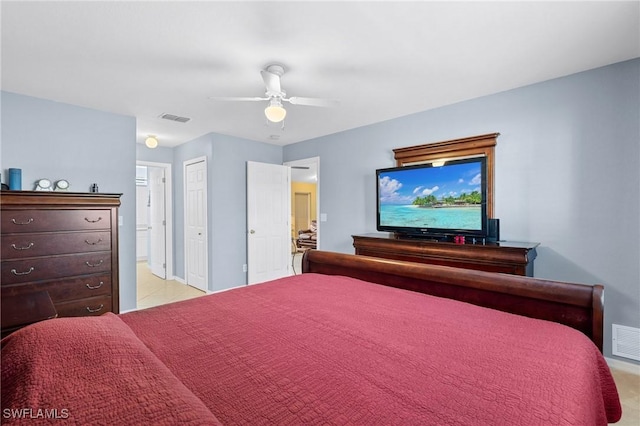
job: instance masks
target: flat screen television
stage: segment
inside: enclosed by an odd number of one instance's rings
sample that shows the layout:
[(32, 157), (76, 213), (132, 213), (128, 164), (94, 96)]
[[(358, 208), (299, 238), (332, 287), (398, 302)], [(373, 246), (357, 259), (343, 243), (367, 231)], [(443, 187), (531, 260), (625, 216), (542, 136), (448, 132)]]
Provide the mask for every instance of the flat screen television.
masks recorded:
[(477, 237), (484, 238), (487, 234), (487, 169), (485, 156), (447, 161), (444, 165), (436, 166), (425, 164), (376, 170), (377, 186), (377, 230), (416, 236), (444, 239), (454, 236)]

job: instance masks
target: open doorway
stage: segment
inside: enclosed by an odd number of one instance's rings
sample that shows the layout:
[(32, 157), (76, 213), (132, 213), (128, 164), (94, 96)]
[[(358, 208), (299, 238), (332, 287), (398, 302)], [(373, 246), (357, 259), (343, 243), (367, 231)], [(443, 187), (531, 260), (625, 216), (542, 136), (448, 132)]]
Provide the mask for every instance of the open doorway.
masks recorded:
[(188, 287), (173, 279), (173, 253), (171, 169), (171, 164), (139, 161), (136, 164), (136, 246), (137, 268), (137, 308), (141, 309), (181, 300), (195, 296), (181, 289)]
[(283, 163), (291, 168), (291, 227), (292, 249), (292, 265), (294, 273), (300, 273), (300, 266), (302, 254), (305, 250), (319, 248), (321, 231), (320, 216), (320, 190), (319, 167), (319, 157), (315, 157)]

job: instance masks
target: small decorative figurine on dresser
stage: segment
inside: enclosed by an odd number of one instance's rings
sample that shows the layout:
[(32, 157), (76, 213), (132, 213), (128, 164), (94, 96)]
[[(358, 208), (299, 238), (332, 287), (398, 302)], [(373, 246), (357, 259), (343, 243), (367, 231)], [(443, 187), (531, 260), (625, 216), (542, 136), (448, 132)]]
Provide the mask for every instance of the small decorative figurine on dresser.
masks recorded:
[(61, 180), (56, 181), (55, 186), (55, 191), (66, 191), (68, 190), (70, 185), (68, 180), (64, 179), (59, 179)]
[(34, 190), (37, 191), (52, 191), (52, 183), (50, 179), (42, 178), (43, 179), (39, 179), (35, 182), (35, 186)]
[[(1, 183), (1, 190), (9, 190), (9, 185), (4, 183)], [(1, 180), (1, 174), (0, 176), (0, 182)]]
[(22, 169), (16, 168), (9, 168), (9, 189), (12, 190), (22, 190)]

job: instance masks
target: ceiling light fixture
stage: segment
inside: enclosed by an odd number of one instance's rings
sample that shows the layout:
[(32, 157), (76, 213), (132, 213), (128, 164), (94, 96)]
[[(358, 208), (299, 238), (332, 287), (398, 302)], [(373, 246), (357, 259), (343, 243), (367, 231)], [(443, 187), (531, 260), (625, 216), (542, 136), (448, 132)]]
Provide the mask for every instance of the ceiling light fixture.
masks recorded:
[(157, 147), (158, 145), (158, 141), (155, 135), (149, 135), (145, 140), (145, 144), (148, 148), (152, 149)]
[(271, 99), (268, 107), (266, 107), (264, 111), (265, 115), (269, 121), (276, 123), (283, 121), (285, 119), (287, 112), (282, 105), (281, 101), (276, 98)]

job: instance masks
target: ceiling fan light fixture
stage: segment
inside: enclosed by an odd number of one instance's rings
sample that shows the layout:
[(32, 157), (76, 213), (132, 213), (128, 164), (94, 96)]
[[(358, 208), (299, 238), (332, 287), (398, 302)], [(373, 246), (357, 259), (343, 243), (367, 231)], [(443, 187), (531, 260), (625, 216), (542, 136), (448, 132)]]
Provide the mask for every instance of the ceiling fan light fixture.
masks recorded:
[(267, 119), (272, 122), (277, 123), (282, 121), (285, 119), (287, 112), (278, 99), (274, 99), (270, 101), (270, 105), (265, 108), (264, 112)]
[(145, 140), (145, 144), (148, 148), (152, 149), (157, 147), (158, 145), (158, 141), (156, 137), (152, 135), (149, 135)]

